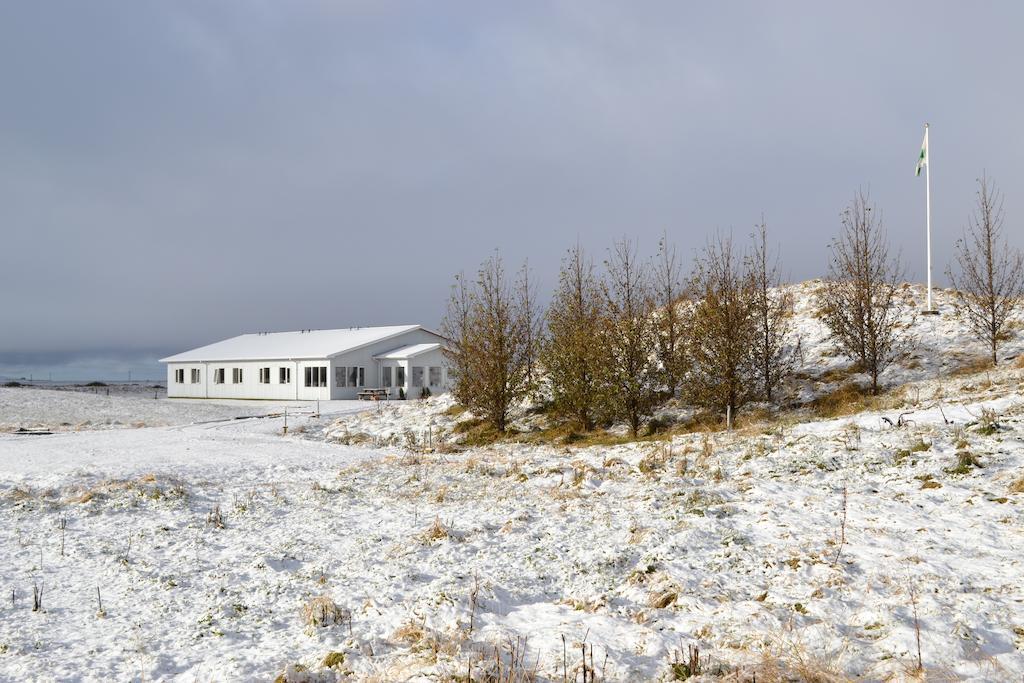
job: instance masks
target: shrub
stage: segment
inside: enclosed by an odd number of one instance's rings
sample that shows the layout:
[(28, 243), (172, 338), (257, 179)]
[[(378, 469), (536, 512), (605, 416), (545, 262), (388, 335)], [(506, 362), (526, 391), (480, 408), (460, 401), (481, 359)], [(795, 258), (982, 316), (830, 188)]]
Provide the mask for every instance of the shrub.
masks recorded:
[(420, 395), (420, 399), (425, 399), (431, 397), (431, 392), (428, 386), (424, 386), (421, 390)]
[(3, 386), (9, 388), (16, 388), (24, 386), (26, 386), (16, 381), (9, 381), (3, 384)]

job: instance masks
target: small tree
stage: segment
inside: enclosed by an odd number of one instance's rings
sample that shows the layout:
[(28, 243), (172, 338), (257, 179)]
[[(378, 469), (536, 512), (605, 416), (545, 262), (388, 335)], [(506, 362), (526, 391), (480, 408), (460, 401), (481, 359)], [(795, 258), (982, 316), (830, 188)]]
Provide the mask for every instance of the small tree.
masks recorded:
[(841, 215), (842, 229), (839, 236), (831, 242), (832, 262), (822, 292), (821, 311), (823, 319), (838, 350), (855, 363), (860, 370), (870, 375), (873, 395), (879, 392), (879, 376), (890, 364), (903, 354), (909, 342), (902, 334), (898, 325), (899, 311), (896, 305), (896, 296), (901, 270), (898, 257), (891, 258), (881, 219), (874, 207), (869, 205), (867, 194), (860, 190)]
[(527, 382), (530, 390), (535, 389), (537, 382), (537, 364), (542, 345), (544, 313), (537, 300), (536, 284), (531, 276), (528, 260), (523, 265), (519, 273), (516, 285), (518, 299), (522, 309), (525, 336), (524, 341), (525, 346)]
[(950, 268), (946, 271), (955, 291), (955, 304), (973, 332), (990, 350), (992, 364), (996, 366), (998, 343), (1003, 337), (1007, 320), (1020, 305), (1024, 289), (1024, 259), (1019, 251), (1010, 247), (1003, 234), (1003, 198), (997, 187), (984, 176), (978, 180), (977, 205), (975, 213), (971, 215), (963, 238), (957, 242), (957, 260), (959, 275)]
[[(472, 347), (474, 331), (471, 326), (472, 304), (472, 291), (463, 271), (455, 276), (455, 281), (452, 286), (446, 315), (442, 323), (442, 333), (452, 342), (445, 348), (445, 354), (449, 363), (449, 375), (452, 379), (450, 390), (454, 399), (461, 405), (468, 406), (477, 388), (474, 384), (473, 368), (478, 352)], [(400, 390), (402, 395), (404, 399), (404, 390)]]
[(610, 416), (627, 421), (632, 436), (637, 437), (643, 418), (651, 414), (657, 396), (658, 374), (655, 360), (656, 338), (652, 314), (654, 307), (650, 284), (645, 274), (645, 265), (639, 261), (634, 243), (625, 239), (613, 245), (606, 265), (607, 271), (603, 286), (606, 314), (601, 337), (594, 342), (604, 344), (609, 354), (607, 405)]
[(518, 290), (508, 282), (500, 256), (496, 254), (481, 266), (475, 283), (471, 285), (461, 276), (457, 277), (442, 328), (450, 343), (447, 353), (449, 361), (456, 372), (453, 395), (459, 402), (484, 419), (500, 433), (506, 430), (512, 407), (526, 395), (529, 357), (526, 340), (529, 318)]
[(667, 234), (663, 234), (659, 244), (658, 256), (653, 271), (653, 288), (657, 310), (655, 316), (657, 339), (657, 357), (661, 367), (662, 381), (671, 396), (675, 396), (678, 389), (682, 384), (686, 371), (686, 327), (684, 323), (685, 314), (680, 305), (684, 297), (681, 279), (681, 265), (676, 253), (675, 246), (668, 242)]
[(719, 235), (716, 240), (707, 244), (696, 260), (690, 288), (695, 301), (691, 314), (691, 363), (690, 394), (694, 403), (709, 410), (722, 411), (731, 419), (737, 412), (757, 391), (754, 372), (753, 351), (756, 334), (753, 279), (743, 270), (743, 257), (735, 253), (732, 238)]
[(605, 318), (605, 308), (601, 289), (595, 276), (593, 264), (578, 244), (563, 259), (559, 277), (559, 284), (546, 315), (548, 333), (542, 347), (541, 362), (550, 386), (553, 407), (557, 414), (571, 418), (585, 432), (594, 427), (606, 384), (606, 374), (609, 363), (607, 350), (597, 337)]
[(786, 342), (792, 326), (792, 297), (782, 289), (777, 257), (770, 263), (767, 241), (767, 228), (763, 219), (753, 236), (753, 249), (748, 261), (748, 269), (753, 293), (752, 308), (756, 329), (752, 342), (752, 351), (761, 397), (768, 402), (772, 401), (777, 388), (791, 372), (793, 364), (793, 354)]

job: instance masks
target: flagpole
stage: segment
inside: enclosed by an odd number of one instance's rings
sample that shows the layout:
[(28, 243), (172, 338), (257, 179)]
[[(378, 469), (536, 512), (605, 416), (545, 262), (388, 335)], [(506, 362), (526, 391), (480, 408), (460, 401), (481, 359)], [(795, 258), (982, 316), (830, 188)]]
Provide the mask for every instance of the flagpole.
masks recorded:
[(931, 156), (929, 140), (929, 126), (926, 122), (925, 130), (926, 164), (925, 163), (926, 179), (926, 224), (927, 272), (927, 304), (926, 309), (929, 313), (934, 311), (932, 303), (932, 273), (931, 250), (931, 221), (930, 198), (930, 174)]

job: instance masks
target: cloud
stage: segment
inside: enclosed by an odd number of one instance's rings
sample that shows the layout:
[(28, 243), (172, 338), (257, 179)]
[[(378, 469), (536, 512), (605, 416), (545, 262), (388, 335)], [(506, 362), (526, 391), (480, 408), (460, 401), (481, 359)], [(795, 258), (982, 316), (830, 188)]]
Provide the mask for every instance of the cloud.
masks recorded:
[(841, 208), (858, 186), (869, 184), (913, 277), (922, 277), (923, 188), (911, 173), (924, 120), (933, 124), (936, 263), (943, 264), (971, 206), (974, 179), (984, 166), (1007, 191), (1010, 222), (1022, 143), (1014, 128), (1023, 97), (1012, 86), (1024, 50), (1014, 34), (1024, 11), (1015, 6), (866, 3), (839, 7), (815, 3), (696, 5), (677, 3), (238, 3), (13, 3), (0, 9), (0, 83), (6, 84), (0, 122), (0, 201), (4, 247), (0, 252), (0, 351), (183, 348), (246, 331), (410, 322), (437, 324), (453, 272), (472, 269), (496, 247), (514, 264), (527, 256), (545, 286), (555, 282), (559, 257), (577, 238), (596, 254), (625, 233), (652, 252), (663, 229), (688, 253), (718, 227), (744, 235), (764, 211), (788, 272), (796, 279), (820, 275)]

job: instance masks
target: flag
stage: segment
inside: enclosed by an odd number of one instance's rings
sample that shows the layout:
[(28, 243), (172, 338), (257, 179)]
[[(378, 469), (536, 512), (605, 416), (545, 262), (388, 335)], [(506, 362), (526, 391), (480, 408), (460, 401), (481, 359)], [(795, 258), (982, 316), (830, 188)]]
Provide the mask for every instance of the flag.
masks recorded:
[(927, 130), (926, 130), (916, 167), (915, 176), (920, 176), (923, 167), (928, 164), (928, 139)]

